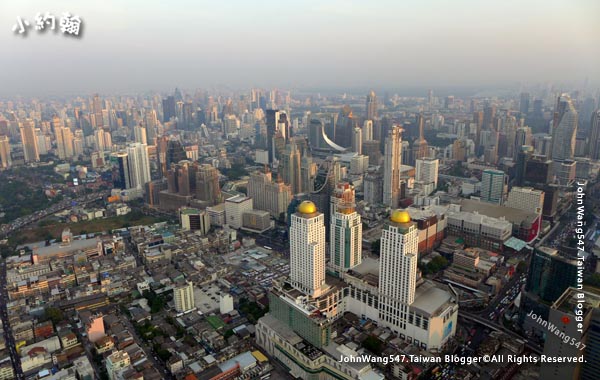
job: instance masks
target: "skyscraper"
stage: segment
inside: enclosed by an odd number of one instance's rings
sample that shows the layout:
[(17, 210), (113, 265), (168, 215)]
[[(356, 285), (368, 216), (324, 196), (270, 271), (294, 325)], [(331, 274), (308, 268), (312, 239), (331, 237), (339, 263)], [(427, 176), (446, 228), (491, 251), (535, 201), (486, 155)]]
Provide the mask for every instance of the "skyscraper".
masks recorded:
[(314, 203), (309, 201), (304, 201), (298, 207), (297, 212), (291, 215), (290, 240), (290, 283), (304, 293), (312, 297), (319, 297), (326, 287), (325, 276), (325, 234), (324, 215), (318, 211)]
[(39, 157), (38, 142), (35, 130), (35, 126), (32, 120), (28, 119), (21, 124), (20, 129), (21, 141), (23, 146), (24, 158), (26, 163), (33, 162), (37, 162), (40, 160)]
[(578, 114), (569, 96), (563, 93), (558, 99), (554, 114), (552, 136), (552, 146), (551, 157), (553, 161), (560, 160), (572, 159), (574, 156), (578, 119)]
[(424, 119), (422, 113), (417, 116), (417, 124), (419, 131), (419, 137), (413, 144), (411, 164), (412, 163), (414, 164), (417, 159), (421, 159), (429, 156), (429, 151), (428, 144), (424, 137)]
[(126, 189), (130, 187), (130, 179), (129, 171), (128, 154), (125, 152), (116, 152), (111, 154), (110, 158), (113, 168), (113, 187), (120, 189)]
[(384, 171), (383, 203), (392, 208), (397, 208), (399, 203), (400, 189), (400, 171), (402, 160), (402, 154), (401, 152), (402, 144), (401, 134), (403, 130), (398, 126), (393, 126), (388, 135), (385, 142)]
[(274, 137), (279, 136), (285, 141), (290, 138), (289, 131), (289, 123), (286, 112), (273, 109), (268, 109), (266, 112), (267, 142), (267, 149), (269, 153), (269, 162), (272, 164), (276, 156)]
[(135, 142), (142, 144), (147, 144), (147, 132), (146, 128), (140, 125), (138, 125), (134, 127), (134, 138)]
[(532, 138), (531, 129), (528, 127), (521, 127), (516, 130), (515, 134), (515, 138), (513, 152), (513, 157), (515, 160), (518, 159), (518, 155), (522, 150), (522, 146), (530, 146), (532, 143)]
[(301, 187), (302, 186), (301, 175), (301, 159), (300, 152), (295, 142), (292, 140), (290, 144), (287, 145), (281, 158), (280, 173), (285, 183), (290, 185), (292, 190), (292, 194), (297, 194), (303, 191)]
[(372, 91), (367, 95), (366, 100), (366, 119), (369, 120), (374, 120), (377, 118), (378, 110), (377, 99), (376, 95), (374, 91)]
[(526, 211), (540, 215), (542, 214), (545, 193), (543, 191), (532, 188), (521, 187), (513, 186), (508, 195), (508, 199), (505, 206)]
[(589, 156), (592, 160), (596, 160), (600, 159), (600, 108), (599, 110), (594, 111), (591, 118), (591, 125), (589, 141)]
[(97, 128), (103, 128), (104, 126), (103, 109), (103, 102), (101, 98), (100, 98), (98, 94), (95, 94), (92, 101), (92, 108), (93, 120), (95, 121), (95, 125), (93, 125)]
[(363, 124), (362, 132), (363, 132), (362, 139), (363, 143), (365, 141), (369, 141), (373, 140), (373, 121), (371, 120), (365, 120)]
[(331, 198), (330, 246), (330, 262), (332, 267), (335, 272), (340, 273), (344, 272), (360, 264), (362, 260), (362, 225), (360, 215), (355, 211), (354, 187), (347, 183), (339, 183)]
[[(582, 350), (583, 345), (590, 347), (592, 342), (588, 342), (590, 335), (590, 326), (593, 322), (594, 308), (597, 313), (600, 303), (600, 295), (594, 292), (583, 289), (569, 288), (551, 305), (547, 320), (548, 328), (543, 354), (549, 357), (580, 357), (585, 353), (585, 362), (547, 363), (540, 368), (540, 379), (559, 379), (564, 380), (597, 379), (600, 374), (598, 370), (598, 362), (588, 355), (588, 349)], [(550, 326), (556, 327), (553, 330)], [(586, 376), (582, 376), (584, 372)]]
[(193, 283), (190, 281), (182, 281), (177, 283), (173, 290), (173, 296), (175, 303), (175, 310), (180, 313), (186, 312), (190, 310), (194, 309), (195, 305)]
[(66, 127), (58, 127), (55, 131), (56, 135), (57, 151), (57, 155), (59, 159), (63, 160), (67, 160), (72, 158), (74, 154), (73, 147), (73, 137), (72, 133), (70, 129)]
[(394, 210), (389, 221), (383, 226), (381, 241), (379, 271), (379, 291), (380, 295), (379, 306), (379, 320), (397, 333), (404, 333), (408, 321), (409, 309), (415, 298), (418, 257), (418, 230), (407, 211)]
[(173, 96), (168, 96), (167, 98), (163, 99), (162, 103), (163, 107), (163, 122), (169, 122), (171, 118), (175, 118), (176, 116), (176, 104), (175, 97)]
[(10, 143), (9, 138), (6, 136), (0, 136), (0, 168), (4, 169), (9, 168), (12, 164), (11, 156)]
[(291, 185), (287, 185), (281, 181), (273, 182), (271, 173), (254, 172), (250, 176), (247, 188), (248, 194), (253, 200), (253, 205), (254, 209), (259, 210), (268, 211), (273, 218), (280, 218), (281, 214), (286, 212), (289, 204), (292, 198)]
[(487, 202), (499, 204), (504, 203), (508, 186), (508, 179), (506, 175), (503, 171), (497, 170), (487, 169), (483, 171), (481, 186), (481, 200)]
[(134, 188), (143, 189), (145, 184), (151, 180), (150, 171), (150, 167), (147, 148), (147, 144), (133, 143), (128, 146), (127, 149), (129, 168), (129, 186), (126, 188)]
[(362, 154), (362, 131), (361, 129), (357, 127), (358, 128), (354, 128), (352, 136), (352, 151), (358, 153), (358, 154)]
[(301, 183), (302, 192), (306, 193), (310, 193), (314, 191), (315, 180), (317, 176), (318, 168), (317, 164), (315, 163), (310, 155), (304, 154), (301, 160), (301, 177), (302, 185)]
[(209, 205), (213, 205), (219, 202), (221, 195), (219, 180), (219, 171), (211, 165), (207, 164), (200, 165), (196, 174), (196, 198), (209, 204)]

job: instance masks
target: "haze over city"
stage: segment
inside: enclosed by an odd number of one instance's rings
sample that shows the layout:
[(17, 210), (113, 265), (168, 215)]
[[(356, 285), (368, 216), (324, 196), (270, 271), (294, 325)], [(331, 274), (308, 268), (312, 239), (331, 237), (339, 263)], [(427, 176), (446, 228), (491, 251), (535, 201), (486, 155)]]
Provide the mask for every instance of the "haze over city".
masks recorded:
[[(3, 1), (0, 5), (0, 44), (5, 52), (0, 78), (2, 96), (89, 93), (129, 92), (217, 86), (241, 87), (264, 86), (309, 89), (361, 89), (368, 88), (398, 90), (420, 87), (490, 88), (506, 88), (535, 83), (580, 84), (597, 81), (600, 76), (600, 2), (592, 0), (510, 1), (369, 1), (331, 1), (126, 1), (83, 2), (77, 1)], [(78, 39), (30, 30), (26, 38), (10, 32), (17, 16), (32, 20), (37, 12), (49, 11), (58, 17), (67, 10), (83, 19), (83, 34)]]

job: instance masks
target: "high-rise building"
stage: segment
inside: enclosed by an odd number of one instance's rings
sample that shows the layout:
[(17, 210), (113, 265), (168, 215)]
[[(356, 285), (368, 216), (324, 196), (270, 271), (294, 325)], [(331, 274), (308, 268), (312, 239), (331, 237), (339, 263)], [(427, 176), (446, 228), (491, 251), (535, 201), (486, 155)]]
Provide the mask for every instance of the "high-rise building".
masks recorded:
[(402, 130), (399, 126), (394, 126), (389, 132), (385, 142), (384, 169), (383, 203), (392, 208), (397, 208), (399, 204), (400, 190), (400, 171), (402, 160), (402, 155), (401, 151), (402, 145), (402, 140), (401, 136)]
[(191, 310), (195, 308), (194, 290), (193, 283), (190, 281), (181, 282), (177, 283), (173, 290), (173, 297), (175, 304), (175, 310), (180, 313), (183, 313)]
[(253, 199), (253, 205), (254, 209), (259, 210), (268, 211), (273, 218), (280, 218), (282, 213), (285, 215), (288, 206), (292, 198), (291, 187), (281, 181), (273, 182), (271, 173), (254, 172), (250, 176), (247, 187), (248, 196)]
[(563, 93), (558, 99), (554, 114), (552, 129), (552, 144), (551, 157), (553, 161), (571, 159), (574, 157), (578, 119), (578, 114), (569, 96)]
[(407, 211), (399, 210), (393, 210), (389, 221), (382, 230), (379, 269), (379, 291), (380, 295), (379, 308), (379, 317), (381, 322), (399, 334), (406, 333), (410, 305), (414, 302), (418, 267), (418, 230)]
[(354, 196), (354, 187), (346, 183), (339, 183), (331, 198), (331, 208), (332, 212), (330, 226), (330, 264), (335, 273), (342, 273), (360, 264), (362, 260), (362, 229), (361, 216), (355, 211)]
[(582, 366), (581, 376), (581, 380), (594, 380), (600, 378), (600, 307), (596, 305), (592, 312), (587, 331), (586, 347), (585, 352), (585, 362)]
[(496, 117), (496, 106), (494, 105), (489, 104), (484, 107), (483, 114), (483, 128), (489, 130), (496, 129), (494, 125), (494, 124)]
[(95, 94), (92, 101), (92, 111), (93, 119), (95, 122), (94, 126), (97, 128), (103, 128), (104, 126), (103, 110), (104, 108), (102, 99), (100, 98), (98, 94)]
[(26, 163), (33, 162), (37, 162), (41, 159), (39, 158), (38, 141), (36, 135), (34, 122), (30, 119), (26, 119), (20, 127), (20, 132), (21, 140), (23, 148), (24, 155), (24, 159)]
[(594, 111), (591, 118), (591, 125), (589, 141), (589, 157), (593, 160), (600, 160), (600, 108), (599, 110)]
[[(593, 360), (587, 348), (583, 351), (583, 345), (591, 347), (589, 340), (591, 334), (590, 327), (593, 323), (594, 311), (600, 307), (600, 295), (594, 292), (583, 289), (567, 288), (562, 294), (550, 307), (548, 319), (540, 318), (539, 323), (547, 324), (546, 340), (544, 344), (543, 354), (549, 357), (580, 357), (584, 355), (584, 362), (552, 363), (547, 363), (540, 368), (540, 379), (559, 379), (563, 380), (598, 379), (598, 361)], [(589, 364), (588, 369), (584, 369)]]
[(373, 121), (371, 120), (365, 120), (363, 126), (362, 130), (363, 134), (362, 137), (362, 141), (369, 141), (373, 140)]
[(513, 152), (514, 153), (513, 158), (516, 159), (518, 158), (518, 154), (522, 151), (522, 146), (531, 146), (532, 140), (531, 129), (528, 127), (521, 127), (516, 130), (515, 134), (515, 138)]
[(12, 164), (10, 144), (9, 138), (6, 136), (0, 136), (0, 168), (4, 169), (9, 168)]
[(292, 140), (286, 147), (281, 158), (280, 173), (285, 183), (290, 185), (292, 190), (292, 194), (297, 194), (302, 192), (301, 169), (301, 157), (300, 152), (294, 140)]
[(568, 287), (577, 285), (577, 261), (564, 255), (559, 253), (556, 249), (545, 247), (539, 247), (535, 249), (531, 259), (531, 263), (527, 283), (527, 290), (536, 295), (542, 300), (548, 302), (553, 302), (557, 300)]
[(415, 180), (425, 183), (433, 183), (435, 189), (436, 187), (437, 189), (438, 177), (439, 160), (434, 158), (425, 158), (421, 159), (416, 159), (416, 167)]
[(280, 136), (284, 142), (290, 138), (289, 127), (289, 123), (286, 112), (273, 109), (269, 109), (266, 111), (267, 143), (267, 149), (269, 153), (269, 162), (272, 163), (276, 157), (275, 141), (274, 140), (275, 136)]
[(366, 100), (366, 119), (369, 120), (373, 120), (377, 119), (378, 111), (377, 97), (374, 91), (372, 91), (367, 95)]
[(358, 153), (358, 154), (362, 154), (362, 130), (358, 127), (353, 130), (352, 139), (352, 151)]
[(314, 186), (317, 175), (318, 170), (318, 166), (313, 160), (311, 156), (304, 154), (301, 160), (301, 184), (302, 192), (306, 193), (310, 193), (314, 191)]
[(126, 188), (134, 188), (143, 189), (145, 184), (151, 181), (150, 168), (147, 145), (138, 143), (134, 143), (127, 146), (127, 151), (129, 167), (129, 186)]
[(413, 144), (411, 159), (411, 163), (414, 164), (417, 159), (425, 158), (429, 156), (429, 149), (428, 144), (424, 137), (424, 119), (422, 113), (417, 116), (417, 124), (419, 131), (419, 137)]
[(487, 169), (483, 171), (481, 186), (481, 200), (492, 203), (503, 204), (505, 199), (508, 187), (508, 179), (506, 175), (503, 171), (497, 170)]
[(231, 228), (238, 229), (243, 226), (243, 214), (247, 211), (253, 210), (253, 199), (242, 195), (236, 195), (236, 196), (229, 198), (225, 200), (225, 212), (226, 222)]
[(140, 125), (138, 125), (134, 127), (134, 138), (135, 142), (142, 144), (146, 144), (148, 143), (147, 138), (147, 132), (146, 128)]
[(162, 103), (163, 107), (163, 122), (169, 122), (171, 119), (176, 117), (176, 104), (175, 97), (173, 96), (168, 96), (167, 98), (163, 99)]
[(73, 141), (73, 137), (72, 133), (70, 129), (66, 127), (58, 127), (55, 132), (56, 134), (57, 150), (57, 154), (58, 158), (62, 160), (66, 160), (70, 159), (74, 156)]
[(115, 188), (124, 189), (130, 188), (130, 179), (129, 171), (128, 154), (125, 152), (115, 152), (110, 155), (110, 159), (113, 167), (113, 185)]
[(221, 200), (221, 191), (219, 183), (219, 171), (211, 165), (207, 164), (200, 165), (196, 174), (196, 198), (201, 201), (206, 202), (210, 205), (215, 205)]
[(299, 206), (296, 213), (291, 216), (290, 239), (290, 280), (292, 285), (304, 293), (312, 297), (319, 297), (326, 287), (325, 276), (325, 234), (324, 215), (318, 211), (314, 203), (309, 201), (304, 201)]
[(540, 215), (542, 214), (545, 193), (543, 191), (532, 188), (520, 187), (513, 187), (508, 194), (508, 199), (505, 205), (508, 207), (526, 211)]

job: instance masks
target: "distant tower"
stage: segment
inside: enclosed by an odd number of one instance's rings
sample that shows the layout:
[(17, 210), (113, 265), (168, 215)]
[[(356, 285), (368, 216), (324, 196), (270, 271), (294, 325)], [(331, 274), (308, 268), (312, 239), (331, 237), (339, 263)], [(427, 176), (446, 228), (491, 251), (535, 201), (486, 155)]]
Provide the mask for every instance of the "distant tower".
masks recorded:
[(134, 138), (135, 142), (142, 144), (147, 144), (147, 129), (144, 127), (140, 125), (134, 127)]
[(374, 91), (372, 91), (367, 95), (366, 100), (366, 119), (369, 120), (374, 120), (377, 118), (378, 114), (377, 115), (378, 110), (377, 99), (376, 95)]
[(297, 212), (291, 215), (290, 240), (290, 280), (292, 285), (304, 293), (314, 297), (319, 297), (326, 288), (325, 277), (325, 234), (324, 215), (318, 211), (314, 203), (309, 201), (304, 201), (298, 207)]
[(0, 168), (4, 169), (9, 168), (12, 164), (10, 146), (9, 138), (6, 136), (0, 136)]
[(35, 126), (32, 120), (29, 119), (25, 120), (20, 128), (21, 141), (23, 146), (24, 158), (26, 163), (33, 162), (37, 162), (40, 160), (39, 155), (38, 142), (35, 130)]
[(578, 119), (578, 114), (569, 96), (563, 93), (558, 99), (553, 120), (552, 145), (551, 156), (552, 160), (559, 160), (572, 159), (574, 156)]
[(412, 163), (414, 163), (417, 159), (421, 159), (429, 156), (429, 149), (428, 144), (424, 137), (424, 119), (422, 113), (417, 116), (417, 123), (419, 130), (419, 138), (414, 142), (412, 152)]
[(403, 331), (406, 327), (410, 312), (409, 307), (414, 302), (416, 286), (418, 255), (418, 230), (415, 223), (411, 221), (409, 212), (401, 210), (394, 210), (388, 223), (384, 225), (381, 238), (379, 272), (379, 291), (380, 295), (379, 306), (379, 319), (386, 325), (390, 327), (396, 332)]
[(95, 127), (98, 128), (103, 128), (104, 126), (103, 109), (103, 102), (101, 98), (100, 98), (98, 94), (95, 94), (92, 101), (92, 110), (95, 122)]
[(150, 182), (151, 178), (150, 173), (150, 167), (147, 148), (146, 144), (134, 143), (127, 146), (127, 152), (129, 164), (129, 186), (126, 188), (135, 188), (142, 189), (146, 183)]
[(591, 123), (591, 127), (589, 145), (589, 156), (592, 160), (596, 160), (600, 159), (600, 109), (599, 109), (592, 113)]
[(359, 154), (362, 154), (362, 131), (361, 129), (357, 127), (358, 128), (354, 128), (352, 138), (352, 151), (353, 151)]
[(300, 152), (295, 142), (293, 140), (286, 148), (282, 157), (281, 158), (280, 173), (282, 176), (285, 183), (291, 185), (292, 193), (295, 194), (302, 192), (301, 169), (301, 159)]
[(371, 120), (365, 120), (362, 131), (363, 131), (362, 140), (364, 142), (373, 140), (373, 121)]
[(384, 173), (383, 203), (392, 208), (397, 208), (399, 203), (400, 189), (400, 171), (402, 159), (402, 141), (401, 137), (402, 129), (398, 126), (393, 126), (388, 135), (385, 142)]
[(433, 183), (435, 188), (437, 188), (438, 176), (439, 160), (434, 158), (424, 158), (422, 159), (417, 159), (416, 163), (416, 167), (415, 180), (420, 181), (426, 183)]
[(67, 160), (72, 158), (74, 154), (73, 149), (73, 136), (71, 130), (67, 127), (58, 127), (55, 132), (56, 134), (57, 152), (57, 156), (62, 160)]

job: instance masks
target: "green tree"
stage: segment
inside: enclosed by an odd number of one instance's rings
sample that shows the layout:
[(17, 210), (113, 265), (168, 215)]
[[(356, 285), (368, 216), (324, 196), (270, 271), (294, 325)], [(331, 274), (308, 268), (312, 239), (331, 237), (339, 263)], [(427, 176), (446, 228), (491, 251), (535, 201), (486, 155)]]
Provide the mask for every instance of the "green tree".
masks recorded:
[(45, 309), (44, 314), (46, 319), (51, 320), (55, 325), (63, 321), (64, 320), (64, 316), (62, 310), (58, 308), (52, 307), (50, 307)]

